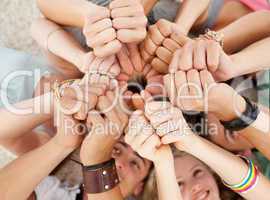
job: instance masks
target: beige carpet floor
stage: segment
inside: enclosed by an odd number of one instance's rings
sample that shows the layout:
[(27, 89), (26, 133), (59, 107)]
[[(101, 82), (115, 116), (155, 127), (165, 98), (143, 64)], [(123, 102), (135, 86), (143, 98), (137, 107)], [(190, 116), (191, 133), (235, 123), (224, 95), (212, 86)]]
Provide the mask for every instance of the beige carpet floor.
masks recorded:
[[(36, 5), (36, 0), (0, 0), (0, 46), (4, 47), (11, 48), (35, 54), (41, 53), (37, 45), (30, 36), (30, 27), (33, 20), (41, 15)], [(74, 184), (81, 181), (81, 177), (80, 172), (81, 170), (79, 165), (74, 163), (70, 161), (66, 161), (56, 173), (56, 174), (61, 180), (66, 181), (73, 185)], [(0, 169), (16, 157), (4, 149), (0, 145)], [(0, 62), (0, 68), (1, 66), (1, 60)]]
[[(0, 46), (5, 47), (11, 48), (28, 52), (35, 53), (39, 51), (37, 46), (30, 36), (30, 26), (33, 19), (39, 17), (40, 13), (36, 6), (35, 0), (1, 0), (0, 3)], [(0, 151), (0, 167), (2, 167), (14, 158), (14, 156), (5, 150), (1, 146)], [(1, 66), (1, 60), (0, 63)]]

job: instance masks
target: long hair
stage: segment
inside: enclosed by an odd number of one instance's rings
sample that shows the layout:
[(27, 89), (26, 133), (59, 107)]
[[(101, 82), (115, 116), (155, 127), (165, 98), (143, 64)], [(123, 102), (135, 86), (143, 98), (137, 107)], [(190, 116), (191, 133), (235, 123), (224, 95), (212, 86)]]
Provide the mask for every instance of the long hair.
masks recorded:
[[(143, 193), (140, 199), (141, 200), (158, 200), (158, 192), (154, 169), (150, 174), (148, 180), (145, 184), (144, 192)], [(203, 163), (209, 170), (213, 175), (217, 183), (219, 189), (220, 195), (221, 200), (245, 200), (241, 196), (229, 189), (223, 184), (220, 177), (215, 173), (206, 165)], [(173, 150), (174, 158), (177, 158), (189, 155), (190, 156), (194, 157), (193, 158), (198, 160), (198, 159), (191, 155), (185, 152), (182, 152), (178, 150)]]

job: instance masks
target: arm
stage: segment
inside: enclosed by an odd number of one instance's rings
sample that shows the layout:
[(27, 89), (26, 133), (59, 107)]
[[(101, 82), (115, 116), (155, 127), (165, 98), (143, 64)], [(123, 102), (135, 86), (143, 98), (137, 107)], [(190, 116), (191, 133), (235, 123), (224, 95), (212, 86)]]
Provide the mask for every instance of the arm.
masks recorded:
[[(52, 93), (46, 93), (46, 94), (27, 100), (18, 103), (12, 106), (17, 109), (16, 110), (21, 112), (24, 111), (24, 113), (28, 110), (27, 114), (12, 112), (8, 110), (4, 109), (0, 109), (0, 119), (6, 122), (5, 125), (0, 127), (0, 140), (4, 140), (15, 139), (21, 136), (26, 133), (30, 132), (33, 129), (47, 121), (52, 118), (53, 112), (53, 108)], [(40, 113), (40, 108), (45, 109)], [(36, 108), (37, 105), (41, 107)]]
[[(56, 136), (44, 145), (20, 157), (0, 171), (0, 193), (1, 199), (7, 200), (26, 199), (38, 184), (44, 178), (63, 160), (73, 151), (80, 146), (84, 132), (84, 130), (78, 130), (79, 121), (78, 121), (71, 116), (75, 116), (79, 112), (86, 106), (86, 102), (79, 100), (74, 95), (66, 95), (67, 92), (63, 92), (64, 95), (58, 99), (56, 120), (57, 122), (57, 132)], [(68, 115), (63, 112), (61, 108), (68, 108), (73, 102), (81, 104), (80, 111), (74, 111)], [(94, 106), (95, 101), (87, 102), (90, 109)], [(88, 97), (94, 99), (95, 94)], [(22, 121), (27, 124), (27, 121)], [(68, 88), (64, 89), (68, 91)]]
[(132, 147), (134, 151), (138, 152), (139, 155), (147, 159), (152, 161), (154, 164), (158, 190), (158, 195), (160, 200), (165, 200), (169, 199), (176, 200), (180, 200), (182, 199), (176, 177), (174, 165), (174, 160), (171, 149), (169, 145), (161, 145), (161, 141), (153, 127), (150, 124), (143, 113), (143, 112), (138, 110), (133, 113), (130, 118), (128, 131), (125, 137), (125, 141)]
[(11, 163), (1, 170), (0, 175), (0, 195), (1, 199), (6, 200), (27, 199), (33, 191), (34, 189), (41, 181), (43, 179), (63, 160), (72, 152), (72, 150), (56, 144), (55, 139), (53, 139), (44, 145), (20, 157)]
[[(128, 120), (127, 116), (120, 107), (119, 103), (112, 108), (110, 107), (114, 101), (116, 97), (114, 93), (110, 91), (108, 91), (105, 96), (99, 96), (97, 107), (100, 110), (93, 110), (88, 113), (87, 123), (91, 126), (91, 132), (88, 134), (92, 137), (85, 137), (81, 147), (80, 156), (82, 162), (84, 166), (91, 166), (105, 162), (111, 159), (111, 155), (114, 145), (123, 132)], [(87, 198), (93, 200), (109, 200), (111, 199), (120, 200), (124, 199), (123, 198), (119, 185), (119, 184), (107, 192), (92, 194), (86, 194)], [(103, 118), (99, 112), (103, 112), (105, 109), (108, 112), (102, 113), (106, 116)], [(110, 111), (106, 109), (111, 108)]]
[[(185, 139), (186, 136), (181, 137), (184, 138), (177, 143), (176, 142), (176, 147), (187, 152), (187, 153), (191, 154), (199, 159), (205, 163), (213, 170), (226, 182), (233, 185), (238, 184), (244, 179), (248, 171), (248, 167), (246, 163), (240, 158), (234, 155), (215, 145), (210, 142), (191, 133), (188, 133), (192, 135), (186, 137), (191, 137)], [(270, 182), (260, 173), (257, 185), (246, 193), (239, 194), (246, 199), (256, 199), (256, 198), (264, 200), (268, 199), (269, 194)]]
[(154, 7), (158, 0), (142, 0), (141, 2), (144, 8), (144, 11), (147, 16), (151, 11), (153, 7)]
[(39, 8), (43, 14), (47, 18), (59, 24), (64, 25), (79, 27), (83, 28), (85, 20), (85, 16), (89, 13), (94, 12), (97, 6), (94, 4), (88, 1), (84, 0), (56, 0), (58, 1), (50, 0), (37, 0), (37, 3)]
[(218, 31), (220, 33), (224, 34), (225, 38), (224, 39), (224, 48), (225, 52), (230, 54), (236, 52), (253, 43), (266, 37), (270, 36), (270, 12), (268, 11), (257, 11), (259, 12), (254, 12), (243, 17), (242, 17), (224, 28)]
[(269, 159), (270, 159), (270, 147), (269, 149), (270, 141), (270, 116), (269, 109), (264, 107), (260, 106), (260, 113), (256, 121), (248, 127), (241, 131), (239, 133), (242, 135), (252, 144), (260, 151)]
[(201, 17), (204, 17), (205, 13), (207, 13), (208, 8), (210, 3), (210, 0), (203, 0), (199, 1), (195, 0), (184, 0), (182, 3), (181, 7), (179, 9), (176, 17), (175, 22), (180, 30), (182, 30), (182, 33), (187, 34), (188, 34), (191, 29), (197, 20), (199, 21)]
[[(146, 115), (150, 116), (150, 120), (156, 124), (158, 128), (157, 134), (161, 137), (161, 141), (163, 145), (174, 143), (179, 150), (184, 151), (194, 156), (209, 166), (213, 170), (226, 182), (231, 185), (235, 185), (241, 183), (246, 176), (248, 171), (248, 167), (246, 163), (240, 158), (230, 153), (206, 140), (197, 135), (192, 132), (185, 120), (180, 109), (173, 107), (168, 104), (167, 105), (162, 102), (156, 103), (148, 103), (146, 111)], [(268, 198), (269, 194), (270, 183), (264, 176), (260, 174), (257, 184), (250, 190), (245, 193), (241, 193), (242, 196), (247, 199), (253, 199), (257, 198), (265, 200)], [(166, 121), (160, 117), (158, 118), (162, 113), (166, 114), (168, 120)], [(173, 132), (170, 131), (170, 124), (174, 124)], [(162, 124), (162, 128), (160, 125), (157, 124)]]
[(270, 37), (268, 37), (253, 44), (239, 52), (230, 56), (235, 67), (234, 72), (234, 77), (236, 77), (242, 75), (269, 69), (270, 64), (270, 60), (268, 54), (270, 50)]
[(57, 65), (60, 71), (64, 73), (66, 76), (70, 76), (72, 74), (73, 77), (81, 76), (82, 67), (82, 63), (83, 57), (86, 53), (84, 49), (81, 46), (72, 36), (59, 26), (52, 22), (48, 20), (42, 18), (37, 20), (32, 24), (31, 31), (32, 36), (36, 41), (45, 51), (58, 57), (67, 62)]

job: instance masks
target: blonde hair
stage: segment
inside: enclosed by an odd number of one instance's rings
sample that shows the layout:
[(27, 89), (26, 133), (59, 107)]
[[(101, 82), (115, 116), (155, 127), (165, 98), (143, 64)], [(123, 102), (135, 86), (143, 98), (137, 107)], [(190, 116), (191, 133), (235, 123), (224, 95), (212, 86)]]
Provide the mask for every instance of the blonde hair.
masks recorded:
[[(140, 200), (158, 200), (158, 193), (157, 184), (155, 176), (155, 171), (154, 168), (151, 172), (147, 181), (145, 184), (144, 191), (142, 195), (141, 196)], [(241, 197), (236, 193), (230, 190), (224, 186), (219, 176), (213, 172), (210, 168), (201, 161), (199, 160), (201, 162), (206, 166), (213, 175), (216, 181), (220, 192), (220, 196), (221, 200), (245, 200)], [(173, 152), (174, 158), (180, 158), (186, 156), (191, 156), (195, 159), (198, 160), (198, 159), (191, 155), (185, 152), (180, 151), (175, 149), (173, 149)]]

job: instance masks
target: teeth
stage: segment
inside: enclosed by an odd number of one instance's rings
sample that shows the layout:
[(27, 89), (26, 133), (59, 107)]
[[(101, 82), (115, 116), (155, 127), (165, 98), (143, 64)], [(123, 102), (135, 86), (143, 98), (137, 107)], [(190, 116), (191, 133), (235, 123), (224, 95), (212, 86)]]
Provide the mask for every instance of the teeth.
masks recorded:
[(199, 196), (198, 200), (202, 200), (205, 199), (208, 195), (208, 191), (204, 192)]

